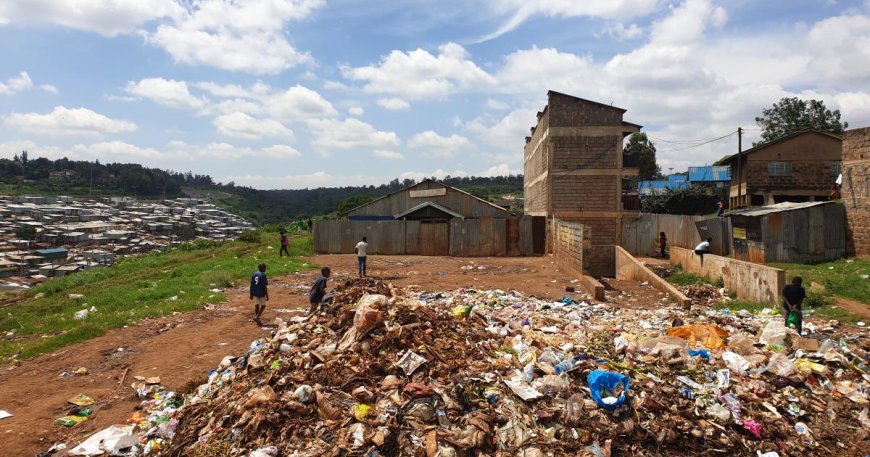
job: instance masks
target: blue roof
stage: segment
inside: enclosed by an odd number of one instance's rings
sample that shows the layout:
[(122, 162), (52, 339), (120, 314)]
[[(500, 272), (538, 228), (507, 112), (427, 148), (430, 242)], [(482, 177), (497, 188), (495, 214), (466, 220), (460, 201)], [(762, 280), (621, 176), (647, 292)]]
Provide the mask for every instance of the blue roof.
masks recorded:
[(730, 173), (731, 171), (730, 166), (700, 166), (696, 167), (688, 167), (688, 179), (692, 182), (707, 182), (730, 181), (731, 178)]
[(688, 181), (688, 177), (686, 175), (682, 174), (673, 174), (675, 175), (671, 175), (667, 176), (667, 181), (674, 183), (681, 182), (686, 182)]
[(49, 249), (45, 249), (37, 250), (36, 253), (43, 256), (54, 255), (67, 254), (68, 250), (64, 248), (51, 248)]

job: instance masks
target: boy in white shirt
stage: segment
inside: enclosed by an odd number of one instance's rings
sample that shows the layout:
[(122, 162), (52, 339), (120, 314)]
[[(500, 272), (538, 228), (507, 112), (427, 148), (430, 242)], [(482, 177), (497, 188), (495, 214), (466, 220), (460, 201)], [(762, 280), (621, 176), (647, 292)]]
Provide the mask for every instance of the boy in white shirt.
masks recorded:
[(366, 277), (366, 258), (367, 254), (366, 252), (368, 245), (366, 237), (363, 237), (361, 241), (357, 243), (356, 248), (357, 253), (358, 257), (358, 271), (359, 277)]

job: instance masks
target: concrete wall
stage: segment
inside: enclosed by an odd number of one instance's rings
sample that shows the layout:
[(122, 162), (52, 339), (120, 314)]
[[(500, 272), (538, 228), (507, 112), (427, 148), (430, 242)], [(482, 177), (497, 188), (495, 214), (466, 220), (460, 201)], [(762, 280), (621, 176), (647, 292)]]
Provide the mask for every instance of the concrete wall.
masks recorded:
[(575, 275), (578, 279), (583, 276), (584, 242), (584, 232), (586, 228), (581, 224), (556, 220), (553, 227), (554, 235), (554, 255), (557, 264), (562, 271)]
[(645, 281), (654, 287), (669, 294), (677, 303), (685, 307), (690, 306), (690, 299), (669, 283), (657, 275), (620, 246), (615, 246), (615, 260), (616, 278), (622, 280), (631, 280), (641, 282)]
[(849, 254), (865, 257), (870, 256), (870, 128), (848, 130), (845, 134), (843, 145), (843, 179), (841, 192), (842, 200), (846, 210), (848, 250)]
[(680, 264), (685, 271), (709, 278), (714, 281), (721, 278), (727, 290), (735, 292), (738, 298), (766, 304), (778, 305), (780, 293), (785, 284), (785, 271), (780, 269), (757, 264), (709, 254), (703, 255), (703, 265), (700, 257), (691, 250), (672, 246), (670, 253), (670, 261), (672, 265)]

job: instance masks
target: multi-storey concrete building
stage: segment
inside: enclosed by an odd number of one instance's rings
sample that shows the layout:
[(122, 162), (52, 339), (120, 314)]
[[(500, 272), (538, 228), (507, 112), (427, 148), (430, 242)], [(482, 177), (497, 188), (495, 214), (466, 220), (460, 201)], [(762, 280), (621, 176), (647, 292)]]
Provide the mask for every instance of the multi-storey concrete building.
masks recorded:
[(870, 256), (870, 127), (846, 131), (843, 143), (842, 184), (842, 201), (846, 209), (847, 225), (847, 239), (849, 243), (849, 250), (851, 254), (864, 257)]
[(584, 259), (584, 270), (595, 276), (612, 276), (614, 272), (614, 246), (620, 243), (623, 218), (637, 218), (639, 207), (631, 185), (624, 182), (624, 178), (638, 175), (638, 170), (631, 157), (623, 156), (623, 140), (629, 134), (640, 131), (642, 126), (623, 121), (624, 109), (556, 92), (548, 91), (548, 104), (537, 115), (537, 125), (531, 128), (531, 136), (527, 137), (524, 152), (524, 211), (528, 215), (580, 222), (591, 229), (591, 247)]

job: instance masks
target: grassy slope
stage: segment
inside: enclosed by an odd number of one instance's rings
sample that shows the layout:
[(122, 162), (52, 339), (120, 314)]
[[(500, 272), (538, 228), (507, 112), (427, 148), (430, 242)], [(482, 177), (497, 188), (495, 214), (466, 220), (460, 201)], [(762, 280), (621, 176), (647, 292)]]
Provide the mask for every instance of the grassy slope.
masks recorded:
[[(0, 316), (0, 332), (15, 331), (15, 340), (0, 339), (0, 364), (14, 357), (27, 358), (104, 334), (107, 330), (130, 324), (147, 317), (155, 317), (196, 309), (206, 304), (224, 301), (227, 297), (210, 289), (227, 287), (231, 284), (242, 288), (260, 261), (268, 264), (268, 275), (281, 275), (303, 269), (299, 255), (310, 255), (312, 248), (311, 237), (291, 239), (291, 257), (278, 258), (276, 233), (263, 233), (259, 243), (231, 242), (204, 249), (185, 251), (180, 249), (127, 259), (110, 268), (99, 268), (49, 281), (26, 292), (23, 300), (3, 309)], [(72, 318), (75, 312), (95, 305), (98, 311), (81, 322)], [(83, 294), (84, 298), (76, 300), (69, 298), (69, 294)]]
[(812, 281), (825, 286), (826, 292), (863, 303), (870, 304), (870, 278), (864, 279), (860, 275), (870, 275), (870, 259), (840, 259), (835, 261), (813, 265), (787, 264), (771, 264), (770, 266), (786, 270), (787, 280), (789, 280), (794, 276), (801, 276), (807, 288)]

